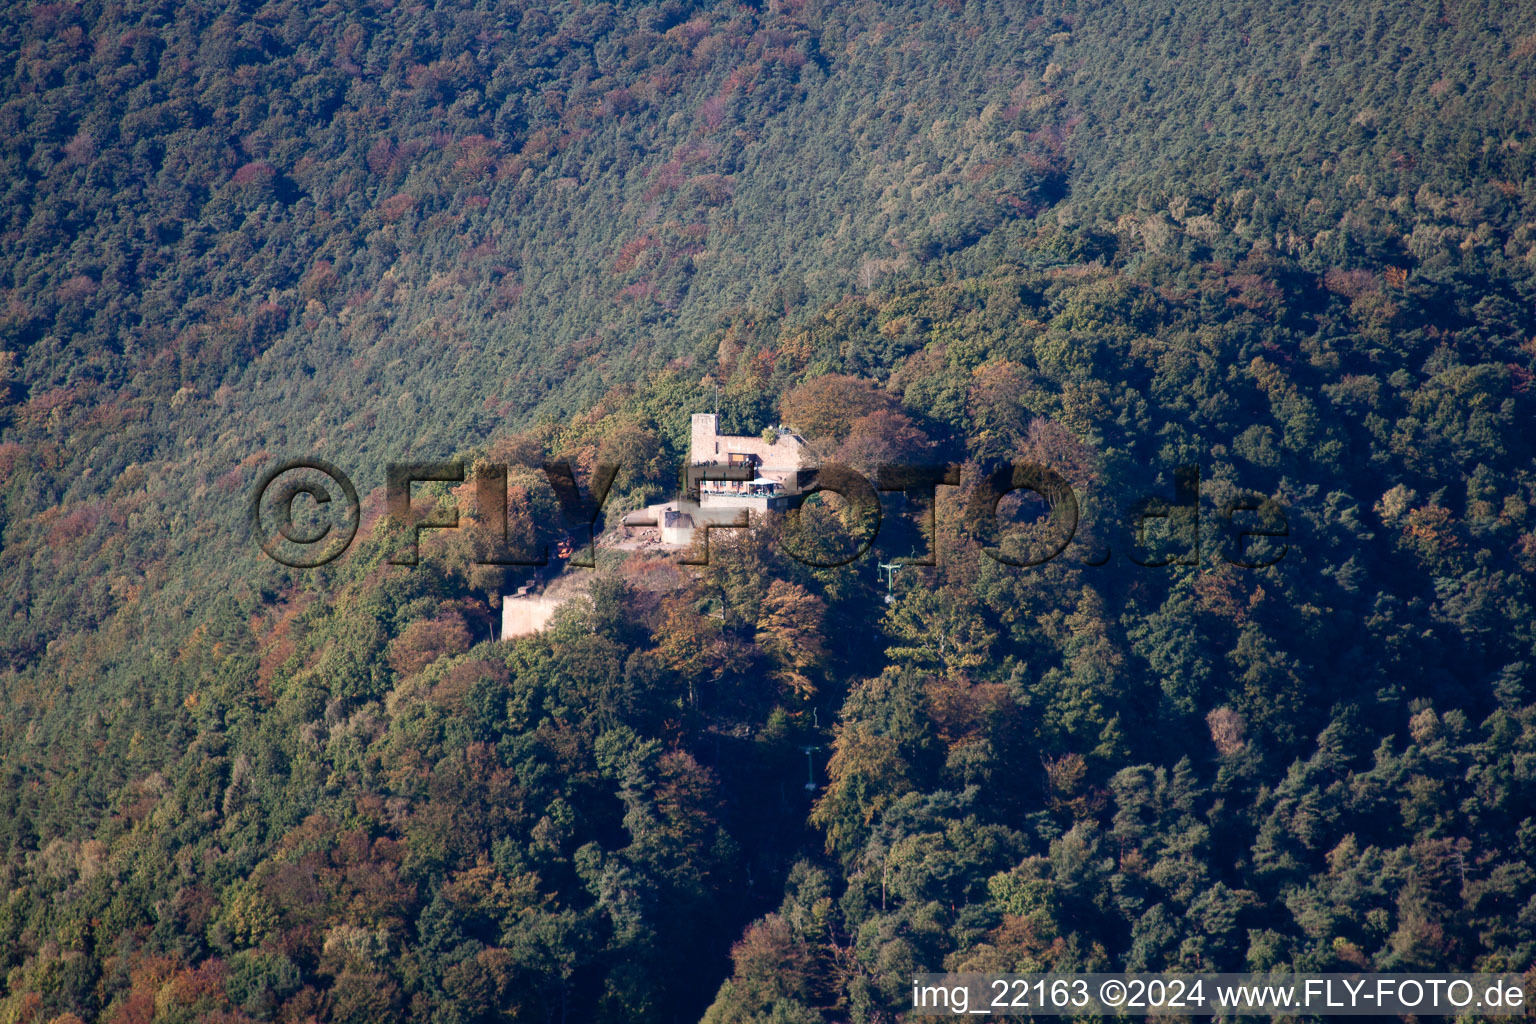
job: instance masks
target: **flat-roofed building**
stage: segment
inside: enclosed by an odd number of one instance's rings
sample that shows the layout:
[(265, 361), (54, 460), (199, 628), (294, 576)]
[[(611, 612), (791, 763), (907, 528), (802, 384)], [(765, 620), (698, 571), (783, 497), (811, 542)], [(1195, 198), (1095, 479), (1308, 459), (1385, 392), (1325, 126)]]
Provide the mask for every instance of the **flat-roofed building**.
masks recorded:
[(698, 413), (691, 416), (690, 463), (691, 467), (720, 466), (752, 471), (749, 476), (730, 480), (700, 480), (699, 501), (703, 506), (752, 508), (761, 511), (784, 508), (786, 496), (799, 492), (803, 475), (811, 470), (808, 445), (803, 437), (784, 427), (773, 428), (757, 436), (725, 435), (720, 433), (717, 414)]
[[(666, 547), (689, 547), (700, 528), (745, 525), (747, 512), (760, 514), (786, 511), (814, 468), (806, 440), (788, 428), (776, 427), (757, 436), (721, 435), (716, 414), (692, 414), (688, 475), (698, 485), (695, 493), (691, 482), (688, 495), (626, 514), (621, 520), (625, 542), (657, 542)], [(739, 479), (723, 480), (700, 479), (702, 467), (734, 468)]]

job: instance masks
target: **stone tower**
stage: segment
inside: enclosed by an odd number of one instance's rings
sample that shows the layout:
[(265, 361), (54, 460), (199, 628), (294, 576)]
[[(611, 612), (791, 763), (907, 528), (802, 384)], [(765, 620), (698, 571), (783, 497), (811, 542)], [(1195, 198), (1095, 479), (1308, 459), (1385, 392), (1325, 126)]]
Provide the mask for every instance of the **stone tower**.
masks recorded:
[(718, 415), (711, 413), (696, 413), (691, 416), (690, 462), (696, 464), (719, 461), (718, 427)]

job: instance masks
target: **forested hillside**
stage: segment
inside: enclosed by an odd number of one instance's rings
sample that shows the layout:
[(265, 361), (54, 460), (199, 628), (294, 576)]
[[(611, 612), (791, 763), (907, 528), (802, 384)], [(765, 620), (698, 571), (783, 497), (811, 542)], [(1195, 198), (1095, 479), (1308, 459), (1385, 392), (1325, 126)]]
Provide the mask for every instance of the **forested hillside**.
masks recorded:
[[(0, 1020), (893, 1022), (914, 970), (1536, 970), (1535, 469), (1530, 425), (1536, 412), (1536, 8), (1520, 4), (953, 3), (573, 6), (31, 5), (0, 17), (0, 470), (0, 843)], [(810, 568), (785, 552), (853, 529), (829, 502), (751, 535), (713, 534), (708, 567), (601, 553), (591, 590), (539, 636), (492, 640), (500, 594), (530, 574), (479, 565), (468, 531), (430, 533), (416, 568), (388, 564), (396, 537), (381, 519), (385, 463), (450, 459), (510, 466), (513, 530), (547, 541), (561, 529), (541, 462), (622, 463), (609, 508), (628, 509), (673, 493), (691, 414), (716, 403), (729, 430), (793, 424), (825, 455), (869, 472), (885, 461), (962, 463), (961, 486), (941, 489), (933, 538), (894, 500), (876, 550), (847, 567)], [(244, 518), (253, 485), (282, 458), (314, 455), (342, 466), (366, 497), (358, 543), (324, 570), (287, 570), (261, 555)], [(1074, 485), (1083, 521), (1060, 558), (1028, 569), (989, 558), (968, 509), (984, 470), (1001, 458), (1049, 464)], [(1121, 528), (1133, 498), (1175, 494), (1175, 468), (1198, 466), (1200, 519), (1163, 538), (1177, 564), (1143, 566)], [(1289, 524), (1278, 563), (1250, 570), (1223, 561), (1222, 503), (1247, 491), (1275, 499)], [(880, 577), (875, 566), (929, 543), (939, 563)], [(424, 492), (483, 520), (471, 484)], [(1005, 553), (1040, 537), (1021, 524)]]

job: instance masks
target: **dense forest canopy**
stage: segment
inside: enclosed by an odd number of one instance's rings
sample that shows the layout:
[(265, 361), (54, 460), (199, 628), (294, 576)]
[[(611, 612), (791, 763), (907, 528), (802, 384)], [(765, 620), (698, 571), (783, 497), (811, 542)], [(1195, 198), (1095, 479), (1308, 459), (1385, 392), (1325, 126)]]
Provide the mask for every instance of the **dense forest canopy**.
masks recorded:
[[(1536, 965), (1535, 471), (1530, 424), (1536, 411), (1536, 10), (1525, 4), (785, 3), (761, 5), (36, 4), (0, 16), (0, 591), (1, 1016), (6, 1021), (893, 1021), (914, 970), (1532, 970)], [(389, 564), (398, 537), (383, 517), (385, 464), (442, 460), (508, 467), (510, 529), (549, 542), (562, 527), (541, 463), (620, 464), (611, 510), (669, 497), (688, 451), (688, 416), (718, 404), (727, 430), (794, 424), (828, 461), (961, 464), (924, 537), (918, 509), (889, 497), (879, 545), (851, 566), (819, 569), (788, 557), (795, 544), (838, 544), (853, 526), (830, 501), (752, 533), (713, 535), (709, 566), (602, 554), (587, 591), (537, 636), (493, 640), (499, 596), (532, 573), (480, 565), (468, 530), (427, 533), (418, 567)], [(291, 571), (260, 555), (244, 517), (252, 485), (280, 459), (313, 454), (342, 466), (365, 496), (353, 549), (323, 570)], [(988, 556), (1041, 540), (1025, 505), (1008, 540), (979, 536), (968, 510), (988, 467), (1012, 458), (1050, 465), (1073, 484), (1083, 521), (1060, 558), (1023, 570)], [(1244, 570), (1218, 557), (1220, 507), (1250, 491), (1279, 503), (1290, 531), (1276, 565)], [(1179, 466), (1198, 467), (1199, 505), (1163, 535), (1177, 565), (1136, 565), (1120, 528), (1132, 498), (1177, 494)], [(486, 516), (468, 482), (417, 489), (473, 524)], [(879, 576), (876, 565), (929, 544), (939, 564)]]

